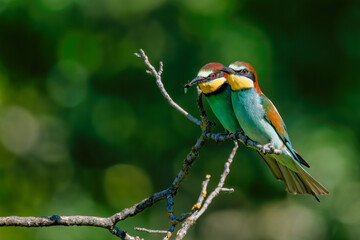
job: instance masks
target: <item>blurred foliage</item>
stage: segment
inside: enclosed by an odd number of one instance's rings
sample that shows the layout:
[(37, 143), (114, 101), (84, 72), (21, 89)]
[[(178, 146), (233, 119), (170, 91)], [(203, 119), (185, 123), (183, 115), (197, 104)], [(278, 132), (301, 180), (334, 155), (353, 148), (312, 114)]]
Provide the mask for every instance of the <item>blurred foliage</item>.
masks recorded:
[[(222, 62), (226, 65), (236, 60), (251, 62), (257, 71), (262, 89), (275, 104), (282, 114), (295, 147), (311, 165), (310, 173), (331, 190), (331, 194), (318, 203), (310, 196), (293, 196), (286, 193), (283, 184), (275, 180), (265, 164), (255, 152), (242, 146), (238, 152), (226, 185), (235, 188), (235, 194), (220, 196), (189, 234), (188, 239), (360, 239), (360, 186), (359, 161), (360, 113), (358, 109), (360, 85), (358, 67), (360, 63), (360, 3), (355, 1), (282, 1), (188, 0), (176, 1), (154, 0), (0, 0), (0, 215), (27, 215), (75, 214), (107, 216), (169, 186), (184, 158), (200, 133), (200, 129), (170, 107), (159, 92), (152, 78), (146, 74), (144, 63), (132, 54), (142, 47), (156, 66), (159, 60), (164, 60), (163, 80), (168, 91), (179, 104), (197, 116), (195, 89), (184, 95), (183, 85), (194, 77), (201, 66), (212, 61)], [(202, 181), (207, 173), (213, 176), (210, 188), (214, 186), (231, 149), (231, 143), (216, 144), (208, 142), (175, 199), (176, 213), (187, 211), (195, 201), (199, 193)], [(55, 227), (43, 229), (0, 228), (0, 239), (116, 239), (104, 230), (83, 227), (77, 228)], [(133, 226), (164, 229), (168, 226), (164, 202), (119, 225), (133, 235)], [(159, 237), (141, 233), (145, 238), (154, 239)], [(213, 131), (223, 131), (220, 125)], [(215, 117), (209, 112), (212, 121)]]

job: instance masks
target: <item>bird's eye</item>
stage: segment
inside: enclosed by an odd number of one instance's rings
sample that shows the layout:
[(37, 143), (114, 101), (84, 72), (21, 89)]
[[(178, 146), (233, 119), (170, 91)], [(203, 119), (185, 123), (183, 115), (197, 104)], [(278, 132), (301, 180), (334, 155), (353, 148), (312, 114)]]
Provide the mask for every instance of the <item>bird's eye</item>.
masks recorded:
[(247, 69), (242, 69), (240, 72), (240, 74), (245, 75), (249, 72), (248, 71)]
[(214, 73), (210, 75), (210, 79), (211, 77), (212, 79), (216, 77), (216, 73), (215, 75)]

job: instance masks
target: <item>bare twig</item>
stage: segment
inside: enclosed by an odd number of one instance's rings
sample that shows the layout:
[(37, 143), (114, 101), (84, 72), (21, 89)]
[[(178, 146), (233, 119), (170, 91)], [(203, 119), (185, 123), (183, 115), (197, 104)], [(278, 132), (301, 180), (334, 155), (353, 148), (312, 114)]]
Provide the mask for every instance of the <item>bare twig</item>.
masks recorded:
[[(205, 201), (205, 202), (201, 208), (192, 215), (183, 223), (181, 228), (177, 233), (176, 240), (180, 240), (184, 238), (187, 233), (187, 232), (190, 227), (206, 210), (213, 200), (223, 189), (227, 175), (230, 173), (230, 167), (234, 157), (238, 148), (238, 144), (237, 141), (234, 141), (235, 146), (234, 147), (228, 159), (228, 160), (225, 164), (224, 170), (220, 178), (220, 180), (217, 186), (213, 192), (209, 195)], [(228, 191), (228, 189), (225, 190)]]
[(234, 191), (234, 189), (232, 188), (221, 188), (221, 191), (224, 192), (233, 193)]
[(165, 233), (166, 235), (167, 231), (168, 230), (156, 230), (143, 228), (135, 227), (134, 230), (139, 231), (143, 231), (149, 233), (158, 233), (163, 234)]
[(123, 239), (134, 239), (136, 238), (131, 236), (124, 231), (114, 226), (114, 219), (111, 217), (107, 218), (90, 216), (64, 216), (52, 215), (54, 216), (42, 217), (22, 217), (14, 216), (4, 217), (0, 217), (0, 226), (6, 226), (29, 227), (37, 227), (60, 226), (91, 226), (105, 228), (109, 230), (113, 234)]
[(173, 100), (167, 92), (163, 84), (161, 79), (161, 75), (163, 71), (163, 64), (164, 63), (160, 62), (159, 72), (153, 67), (149, 61), (147, 56), (144, 51), (140, 48), (140, 53), (135, 53), (135, 56), (142, 58), (150, 70), (147, 71), (147, 73), (155, 77), (156, 81), (157, 84), (162, 94), (167, 100), (171, 106), (172, 106), (185, 116), (191, 121), (200, 126), (202, 125), (201, 121), (191, 115), (176, 103)]
[(166, 232), (166, 236), (162, 239), (164, 240), (168, 240), (172, 235), (175, 228), (178, 224), (183, 222), (185, 220), (191, 216), (200, 209), (207, 194), (207, 186), (210, 180), (210, 176), (211, 175), (207, 174), (205, 179), (202, 184), (202, 190), (198, 199), (197, 203), (193, 205), (191, 211), (184, 213), (178, 218), (175, 217), (173, 213), (173, 207), (174, 203), (173, 202), (173, 198), (168, 198), (168, 213), (170, 221), (170, 227)]
[(198, 208), (199, 210), (203, 203), (203, 202), (207, 195), (207, 187), (210, 180), (211, 176), (210, 174), (207, 174), (205, 179), (202, 184), (202, 190), (199, 196), (197, 204), (193, 207), (194, 209), (196, 205), (197, 210)]

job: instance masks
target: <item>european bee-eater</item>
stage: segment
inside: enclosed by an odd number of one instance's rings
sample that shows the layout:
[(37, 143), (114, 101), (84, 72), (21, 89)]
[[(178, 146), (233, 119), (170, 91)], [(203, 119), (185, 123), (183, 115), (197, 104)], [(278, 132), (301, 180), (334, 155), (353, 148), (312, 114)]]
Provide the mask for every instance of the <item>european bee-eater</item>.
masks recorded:
[(272, 154), (265, 155), (259, 151), (261, 155), (266, 162), (276, 178), (285, 182), (286, 190), (293, 194), (303, 194), (307, 193), (312, 194), (319, 202), (318, 195), (329, 194), (328, 190), (313, 178), (310, 175), (300, 164), (310, 167), (303, 158), (293, 149), (283, 121), (277, 110), (270, 100), (263, 94), (259, 86), (256, 73), (254, 69), (250, 64), (238, 61), (232, 64), (228, 67), (218, 67), (217, 69), (222, 71), (228, 74), (227, 78), (232, 90), (231, 95), (231, 99), (236, 118), (247, 136), (251, 139), (263, 145), (271, 145), (277, 149), (282, 150), (282, 154), (278, 155)]
[(231, 99), (231, 90), (230, 86), (227, 81), (227, 74), (217, 69), (224, 66), (219, 63), (208, 63), (201, 68), (198, 73), (197, 77), (189, 83), (185, 85), (185, 89), (193, 85), (198, 84), (200, 88), (208, 102), (213, 112), (225, 129), (231, 132), (238, 130), (242, 130), (237, 120), (232, 106)]

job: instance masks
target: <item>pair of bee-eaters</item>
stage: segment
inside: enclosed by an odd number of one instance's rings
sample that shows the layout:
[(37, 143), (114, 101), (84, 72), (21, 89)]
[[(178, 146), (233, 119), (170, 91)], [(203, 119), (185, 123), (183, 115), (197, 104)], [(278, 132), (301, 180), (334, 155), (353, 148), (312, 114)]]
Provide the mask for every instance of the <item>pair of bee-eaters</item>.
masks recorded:
[(219, 63), (209, 63), (202, 67), (198, 73), (197, 77), (185, 86), (187, 88), (193, 85), (198, 84), (215, 115), (226, 130), (233, 132), (239, 130), (243, 130), (245, 134), (251, 139), (263, 145), (271, 146), (282, 151), (281, 155), (271, 154), (265, 154), (261, 151), (258, 151), (269, 167), (275, 178), (284, 181), (287, 191), (293, 194), (312, 194), (319, 201), (317, 196), (329, 193), (327, 189), (318, 182), (305, 170), (303, 166), (309, 167), (308, 163), (293, 149), (283, 121), (277, 110), (270, 100), (263, 94), (259, 86), (256, 73), (253, 67), (247, 63), (238, 61), (226, 67)]

